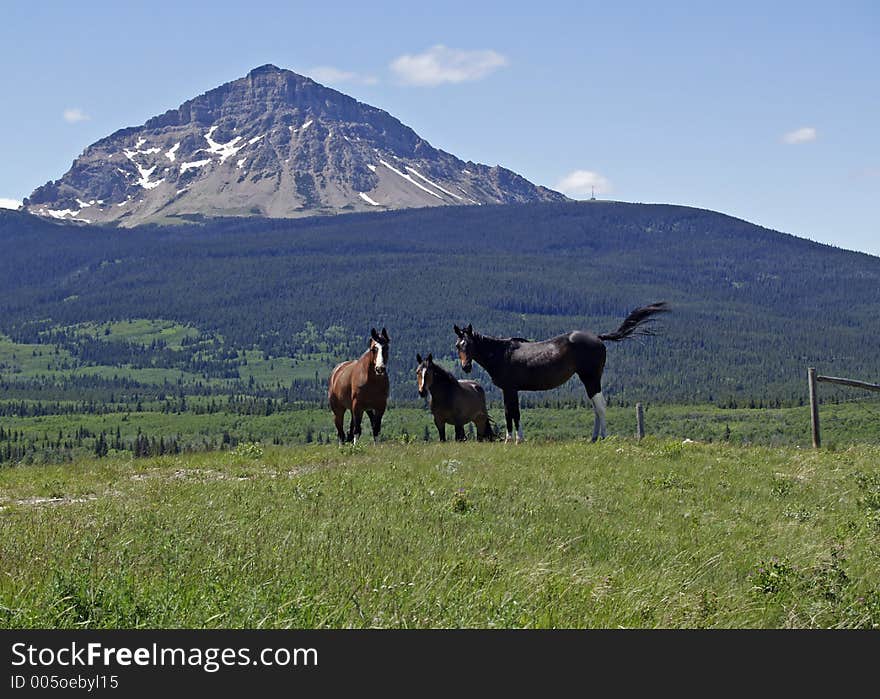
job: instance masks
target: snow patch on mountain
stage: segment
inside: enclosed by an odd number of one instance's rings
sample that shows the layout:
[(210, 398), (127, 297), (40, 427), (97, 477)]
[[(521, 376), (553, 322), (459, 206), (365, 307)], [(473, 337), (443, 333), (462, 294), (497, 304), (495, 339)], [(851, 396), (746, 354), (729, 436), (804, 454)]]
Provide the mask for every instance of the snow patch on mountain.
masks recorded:
[(442, 197), (416, 181), (409, 175), (397, 169), (385, 160), (380, 160), (380, 163), (393, 172), (413, 184), (420, 189), (437, 198), (442, 200)]
[(212, 162), (210, 158), (208, 159), (203, 159), (203, 160), (181, 163), (180, 168), (180, 172), (183, 173), (190, 169), (199, 168), (204, 166)]
[(209, 145), (208, 152), (212, 154), (219, 155), (221, 164), (230, 157), (234, 155), (245, 146), (243, 145), (235, 147), (236, 143), (241, 140), (241, 136), (236, 136), (229, 142), (222, 144), (213, 140), (212, 135), (218, 127), (214, 124), (204, 136)]
[(382, 205), (370, 198), (366, 193), (362, 192), (358, 192), (359, 196), (365, 201), (369, 204), (373, 206), (382, 206)]
[(445, 189), (439, 185), (425, 177), (421, 174), (414, 168), (407, 166), (406, 169), (413, 174), (425, 182), (448, 195), (462, 201), (461, 197)]

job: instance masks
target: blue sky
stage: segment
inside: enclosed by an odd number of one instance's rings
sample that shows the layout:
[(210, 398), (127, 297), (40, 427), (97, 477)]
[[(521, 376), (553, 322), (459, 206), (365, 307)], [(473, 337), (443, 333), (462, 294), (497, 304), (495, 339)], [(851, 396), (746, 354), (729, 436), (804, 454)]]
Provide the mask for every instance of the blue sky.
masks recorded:
[(880, 2), (717, 3), (701, 2), (440, 2), (164, 2), (25, 2), (6, 0), (0, 10), (0, 60), (4, 109), (0, 110), (0, 199), (20, 200), (45, 181), (59, 178), (87, 145), (119, 128), (137, 124), (267, 62), (296, 70), (395, 115), (434, 145), (466, 159), (509, 167), (535, 182), (584, 197), (594, 184), (600, 197), (641, 202), (679, 203), (717, 210), (799, 236), (880, 255)]

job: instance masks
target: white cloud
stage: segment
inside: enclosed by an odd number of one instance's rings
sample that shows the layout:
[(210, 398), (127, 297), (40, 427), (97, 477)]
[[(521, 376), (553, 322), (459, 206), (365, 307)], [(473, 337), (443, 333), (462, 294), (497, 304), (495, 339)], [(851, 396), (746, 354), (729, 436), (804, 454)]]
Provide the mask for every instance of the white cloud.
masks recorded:
[(817, 130), (813, 127), (803, 127), (784, 134), (782, 138), (783, 143), (790, 144), (800, 144), (815, 141), (817, 137)]
[(9, 198), (0, 198), (0, 209), (16, 209), (20, 207), (22, 203), (20, 200), (13, 199)]
[(393, 60), (390, 65), (391, 70), (403, 84), (418, 86), (434, 86), (446, 83), (458, 83), (479, 80), (508, 64), (507, 58), (498, 52), (491, 50), (466, 50), (449, 48), (443, 45), (436, 45), (419, 54), (405, 54)]
[(373, 85), (379, 82), (376, 76), (360, 74), (355, 72), (342, 70), (331, 66), (317, 66), (305, 71), (305, 74), (317, 81), (323, 83), (337, 84), (342, 83), (351, 83), (367, 85)]
[(69, 123), (75, 123), (88, 120), (92, 118), (80, 108), (68, 108), (64, 110), (63, 115), (64, 120)]
[(555, 185), (555, 189), (573, 198), (589, 198), (594, 191), (597, 196), (601, 194), (609, 194), (612, 190), (612, 185), (607, 178), (596, 172), (584, 170), (575, 170), (566, 175)]

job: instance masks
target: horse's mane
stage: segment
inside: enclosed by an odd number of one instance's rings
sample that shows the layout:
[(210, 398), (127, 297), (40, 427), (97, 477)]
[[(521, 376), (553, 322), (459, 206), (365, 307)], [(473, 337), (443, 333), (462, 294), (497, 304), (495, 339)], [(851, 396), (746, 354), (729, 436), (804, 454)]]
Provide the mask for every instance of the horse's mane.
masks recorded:
[(485, 360), (491, 363), (494, 363), (510, 350), (515, 343), (530, 342), (522, 338), (515, 337), (507, 338), (501, 338), (474, 333), (474, 338), (478, 343), (482, 342), (482, 353)]
[(434, 362), (431, 365), (435, 374), (434, 379), (435, 382), (439, 378), (442, 383), (448, 383), (452, 384), (458, 381), (453, 374), (440, 365)]
[(504, 338), (474, 333), (474, 336), (479, 339), (487, 340), (506, 343), (507, 342), (532, 342), (526, 338), (520, 337), (512, 337)]

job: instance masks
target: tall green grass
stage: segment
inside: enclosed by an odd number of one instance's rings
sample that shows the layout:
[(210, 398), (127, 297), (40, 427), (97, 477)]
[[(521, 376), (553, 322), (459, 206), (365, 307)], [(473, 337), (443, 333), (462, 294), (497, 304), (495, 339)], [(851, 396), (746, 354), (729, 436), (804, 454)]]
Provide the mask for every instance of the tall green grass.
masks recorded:
[(577, 441), (522, 444), (388, 443), (355, 447), (313, 446), (280, 449), (241, 444), (235, 451), (133, 461), (120, 457), (63, 466), (16, 467), (0, 470), (0, 627), (246, 627), (725, 627), (876, 627), (880, 622), (880, 448), (865, 446), (835, 452), (695, 443), (653, 438), (640, 442), (614, 437), (599, 444)]

